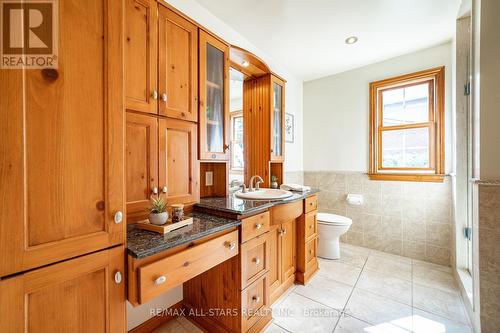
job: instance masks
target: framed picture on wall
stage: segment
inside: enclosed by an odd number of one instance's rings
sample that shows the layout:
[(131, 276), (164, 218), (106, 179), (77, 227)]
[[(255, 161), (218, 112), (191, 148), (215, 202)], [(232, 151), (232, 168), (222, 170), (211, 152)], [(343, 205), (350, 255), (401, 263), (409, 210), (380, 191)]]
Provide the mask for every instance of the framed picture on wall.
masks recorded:
[(285, 113), (284, 132), (285, 130), (285, 142), (292, 143), (294, 142), (294, 118), (293, 114)]

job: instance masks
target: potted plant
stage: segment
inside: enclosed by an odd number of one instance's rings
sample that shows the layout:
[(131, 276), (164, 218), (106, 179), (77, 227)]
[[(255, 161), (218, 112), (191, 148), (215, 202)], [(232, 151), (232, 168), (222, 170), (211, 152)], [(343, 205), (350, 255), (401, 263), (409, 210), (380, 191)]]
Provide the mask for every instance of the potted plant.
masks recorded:
[(152, 197), (151, 200), (151, 206), (149, 209), (149, 218), (148, 218), (151, 224), (158, 225), (164, 225), (167, 221), (169, 216), (166, 208), (167, 206), (166, 202), (160, 197), (155, 197), (157, 198)]
[(271, 188), (276, 189), (278, 188), (278, 177), (274, 175), (272, 175), (271, 178)]

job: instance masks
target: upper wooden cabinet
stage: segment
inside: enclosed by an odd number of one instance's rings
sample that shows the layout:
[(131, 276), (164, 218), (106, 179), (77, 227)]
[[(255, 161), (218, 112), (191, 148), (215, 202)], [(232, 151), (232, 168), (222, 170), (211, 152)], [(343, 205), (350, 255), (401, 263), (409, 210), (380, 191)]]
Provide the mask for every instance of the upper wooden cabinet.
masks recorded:
[(158, 9), (159, 18), (158, 27), (158, 78), (159, 100), (159, 114), (170, 117), (193, 121), (197, 121), (198, 109), (198, 27), (192, 23), (170, 10), (159, 4)]
[(157, 61), (157, 27), (158, 23), (157, 16), (157, 5), (155, 0), (126, 0), (125, 17), (125, 43), (124, 47), (125, 71), (125, 107), (130, 110), (156, 114), (158, 112)]
[(105, 250), (24, 273), (4, 280), (0, 280), (0, 332), (26, 332), (30, 333), (41, 332), (102, 332), (117, 333), (126, 332), (125, 305), (125, 284), (124, 259), (125, 255), (123, 247), (116, 247), (109, 250)]
[(200, 63), (199, 73), (200, 81), (200, 142), (199, 149), (200, 159), (205, 160), (229, 160), (229, 82), (228, 78), (229, 72), (229, 46), (218, 39), (202, 30), (200, 30), (200, 41), (199, 45)]
[(271, 122), (270, 120), (271, 128), (271, 161), (284, 161), (284, 106), (285, 88), (284, 81), (272, 75), (271, 76), (271, 91), (272, 89), (271, 98)]
[(159, 189), (165, 193), (168, 204), (183, 203), (192, 203), (199, 201), (199, 168), (197, 158), (197, 125), (192, 123), (173, 119), (159, 119)]
[(122, 2), (111, 0), (87, 1), (67, 0), (59, 2), (59, 62), (58, 69), (0, 70), (0, 164), (0, 266), (0, 276), (15, 273), (123, 243), (125, 239), (125, 218), (120, 219), (120, 212), (124, 212), (124, 170), (123, 63)]
[(127, 0), (125, 14), (125, 96), (127, 110), (138, 111), (191, 121), (197, 121), (198, 109), (198, 27), (193, 23), (153, 0)]

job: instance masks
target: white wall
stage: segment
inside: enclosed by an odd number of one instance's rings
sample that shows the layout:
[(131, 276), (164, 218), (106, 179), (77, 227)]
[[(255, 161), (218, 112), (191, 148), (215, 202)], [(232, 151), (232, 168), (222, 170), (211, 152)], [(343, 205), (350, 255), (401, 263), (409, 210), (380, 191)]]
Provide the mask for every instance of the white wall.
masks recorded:
[[(167, 3), (180, 11), (229, 43), (243, 48), (255, 54), (266, 62), (271, 69), (287, 81), (286, 85), (285, 94), (286, 112), (294, 114), (296, 124), (302, 124), (302, 96), (303, 92), (302, 87), (302, 81), (296, 78), (275, 60), (271, 58), (248, 41), (232, 28), (212, 14), (194, 0), (168, 0)], [(128, 303), (127, 307), (128, 329), (135, 327), (150, 318), (149, 309), (151, 308), (162, 307), (166, 308), (182, 300), (182, 285), (168, 293), (164, 294), (148, 303), (144, 305), (134, 308)], [(286, 152), (285, 171), (294, 171), (303, 170), (302, 159), (302, 152), (303, 148), (302, 139), (302, 126), (295, 126), (295, 143), (286, 143)]]
[(448, 173), (451, 168), (451, 99), (452, 47), (451, 42), (434, 47), (349, 71), (304, 83), (304, 170), (309, 171), (331, 170), (340, 171), (356, 171), (367, 172), (369, 163), (369, 82), (440, 66), (446, 66), (445, 123), (446, 146), (445, 148), (446, 164), (445, 168)]

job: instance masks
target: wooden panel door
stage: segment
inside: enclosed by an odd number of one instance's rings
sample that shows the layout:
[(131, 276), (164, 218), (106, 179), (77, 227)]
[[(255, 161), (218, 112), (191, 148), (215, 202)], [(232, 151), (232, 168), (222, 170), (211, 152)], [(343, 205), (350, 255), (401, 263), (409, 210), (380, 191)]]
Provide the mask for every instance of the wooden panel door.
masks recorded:
[(160, 189), (165, 193), (168, 204), (181, 203), (190, 203), (199, 201), (199, 184), (198, 180), (199, 168), (197, 158), (197, 127), (194, 123), (173, 119), (159, 119), (159, 181)]
[(285, 83), (280, 79), (271, 75), (271, 161), (284, 161), (284, 118), (285, 114), (284, 110), (285, 90)]
[(192, 23), (170, 10), (160, 4), (158, 7), (159, 21), (158, 36), (159, 39), (158, 44), (159, 113), (163, 115), (170, 117), (193, 121), (197, 121), (198, 109), (198, 27)]
[(156, 114), (158, 112), (157, 107), (158, 96), (157, 85), (157, 5), (155, 0), (126, 0), (125, 13), (125, 42), (124, 46), (125, 72), (125, 105), (126, 109)]
[(199, 148), (200, 159), (205, 160), (229, 160), (229, 81), (228, 77), (229, 73), (229, 46), (203, 30), (200, 30), (200, 42), (199, 46), (200, 62), (199, 72), (200, 82), (200, 122), (199, 131), (200, 135)]
[(295, 229), (295, 221), (291, 219), (291, 221), (281, 224), (281, 233), (282, 251), (281, 256), (282, 260), (281, 263), (282, 277), (282, 281), (285, 281), (291, 276), (295, 273), (296, 261), (296, 255), (295, 236), (296, 238)]
[(116, 247), (110, 250), (105, 250), (53, 265), (38, 269), (0, 281), (0, 332), (26, 332), (31, 333), (42, 332), (115, 332), (119, 333), (126, 332), (125, 307), (124, 247)]
[(151, 193), (158, 193), (158, 120), (154, 117), (132, 113), (127, 113), (126, 118), (126, 192), (127, 214), (139, 213), (143, 213), (149, 205)]
[(0, 70), (0, 183), (0, 277), (101, 249), (125, 242), (125, 228), (120, 219), (114, 222), (115, 213), (124, 211), (124, 170), (123, 63), (122, 2), (111, 0), (87, 1), (67, 0), (59, 2), (59, 62), (58, 69)]
[(269, 284), (269, 290), (271, 295), (281, 284), (282, 280), (282, 254), (281, 247), (282, 249), (281, 225), (279, 224), (277, 225), (271, 225), (270, 230), (269, 238), (270, 250), (270, 255), (269, 276), (268, 280)]

